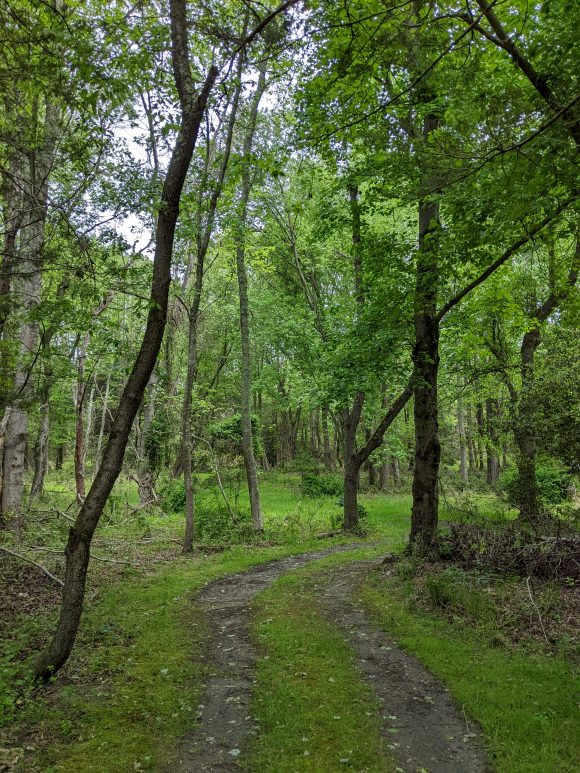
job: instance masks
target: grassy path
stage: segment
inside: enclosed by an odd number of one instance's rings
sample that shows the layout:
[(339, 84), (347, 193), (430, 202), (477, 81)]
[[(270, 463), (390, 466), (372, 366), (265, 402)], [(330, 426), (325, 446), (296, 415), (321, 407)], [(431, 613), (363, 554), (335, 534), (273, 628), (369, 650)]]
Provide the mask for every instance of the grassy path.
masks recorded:
[(467, 725), (465, 716), (441, 682), (372, 623), (359, 600), (353, 600), (352, 593), (377, 564), (376, 551), (358, 551), (317, 561), (302, 570), (283, 576), (256, 599), (256, 634), (261, 639), (266, 655), (260, 663), (253, 709), (261, 728), (243, 762), (248, 771), (394, 771), (440, 773), (483, 773), (490, 769), (476, 722)]
[[(358, 647), (355, 634), (362, 624), (356, 616), (341, 621), (336, 607), (319, 601), (334, 598), (347, 565), (384, 555), (386, 545), (358, 548), (324, 558), (293, 572), (302, 562), (284, 558), (311, 549), (320, 557), (320, 540), (270, 548), (236, 548), (216, 556), (176, 560), (146, 577), (136, 575), (111, 586), (88, 614), (76, 654), (53, 693), (32, 702), (22, 726), (39, 728), (45, 742), (37, 749), (30, 743), (17, 771), (52, 773), (59, 771), (118, 773), (133, 770), (177, 771), (181, 770), (316, 771), (425, 772), (480, 771), (479, 761), (458, 767), (436, 767), (439, 750), (405, 741), (405, 710), (388, 708), (389, 690), (374, 689), (373, 680), (389, 671), (382, 659), (395, 638), (439, 676), (464, 707), (461, 731), (450, 727), (445, 741), (463, 740), (464, 719), (482, 726), (498, 773), (575, 772), (574, 698), (569, 665), (561, 659), (507, 651), (473, 631), (459, 629), (436, 615), (410, 608), (395, 571), (350, 577), (339, 593), (343, 601), (361, 580), (354, 611), (374, 621), (366, 653)], [(202, 686), (213, 673), (222, 684), (215, 698), (235, 713), (214, 712), (216, 723), (237, 730), (222, 740), (225, 763), (216, 767), (210, 759), (217, 736), (203, 729), (205, 702)], [(439, 711), (436, 690), (420, 681), (419, 694), (412, 682), (407, 692), (422, 700), (417, 713), (426, 728), (434, 724), (431, 707)], [(252, 574), (264, 579), (240, 600), (229, 631), (224, 616), (232, 588), (243, 587)], [(205, 766), (190, 762), (198, 751), (193, 732), (200, 724), (208, 742)], [(207, 667), (216, 623), (222, 630), (220, 668)], [(240, 634), (240, 642), (251, 647), (250, 662), (225, 640)], [(226, 669), (236, 666), (243, 676), (244, 688), (232, 682)], [(276, 571), (263, 568), (267, 560), (283, 560)], [(345, 550), (347, 540), (335, 540), (332, 548)], [(426, 756), (410, 762), (409, 748)]]

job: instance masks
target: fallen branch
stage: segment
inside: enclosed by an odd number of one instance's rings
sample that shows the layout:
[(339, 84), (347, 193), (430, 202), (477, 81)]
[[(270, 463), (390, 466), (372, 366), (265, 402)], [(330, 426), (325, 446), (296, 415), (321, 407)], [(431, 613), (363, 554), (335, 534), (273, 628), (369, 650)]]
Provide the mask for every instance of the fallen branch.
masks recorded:
[[(97, 556), (91, 553), (90, 558), (98, 561), (135, 566), (132, 562), (119, 560)], [(63, 551), (47, 548), (40, 546), (29, 546), (28, 549), (33, 550), (56, 554), (63, 555)]]
[(543, 622), (540, 610), (538, 606), (533, 597), (532, 591), (530, 585), (530, 575), (526, 579), (526, 584), (530, 600), (537, 614), (540, 624), (542, 632), (546, 641), (549, 646), (550, 642), (546, 633)]
[(62, 587), (64, 587), (64, 582), (59, 578), (54, 575), (45, 567), (33, 560), (21, 554), (11, 550), (3, 546), (0, 546), (0, 550), (6, 553), (18, 558), (35, 566), (39, 569), (52, 580)]

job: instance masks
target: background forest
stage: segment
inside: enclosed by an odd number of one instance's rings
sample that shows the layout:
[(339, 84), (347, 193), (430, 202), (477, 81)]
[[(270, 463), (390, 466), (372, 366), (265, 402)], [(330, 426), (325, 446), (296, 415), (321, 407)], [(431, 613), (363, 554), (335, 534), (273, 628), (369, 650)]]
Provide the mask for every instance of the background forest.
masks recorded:
[[(161, 583), (186, 582), (180, 555), (233, 555), (252, 564), (313, 542), (394, 541), (404, 552), (411, 594), (433, 614), (475, 615), (465, 598), (483, 598), (482, 584), (513, 578), (494, 612), (502, 619), (510, 592), (529, 605), (525, 614), (513, 609), (500, 641), (526, 639), (526, 624), (546, 658), (570, 657), (578, 566), (577, 514), (580, 466), (580, 397), (578, 161), (578, 47), (580, 24), (575, 0), (442, 2), (378, 0), (287, 0), (276, 6), (248, 0), (42, 2), (1, 1), (0, 110), (1, 239), (0, 296), (0, 547), (4, 596), (3, 704), (9, 725), (43, 699), (39, 682), (52, 680), (71, 654), (87, 597), (92, 607), (107, 585), (135, 583), (164, 566)], [(87, 630), (109, 624), (120, 597), (91, 612)], [(541, 768), (513, 766), (517, 751), (504, 770), (572, 770), (550, 759)], [(7, 747), (24, 746), (17, 728)], [(94, 769), (77, 760), (70, 770)]]

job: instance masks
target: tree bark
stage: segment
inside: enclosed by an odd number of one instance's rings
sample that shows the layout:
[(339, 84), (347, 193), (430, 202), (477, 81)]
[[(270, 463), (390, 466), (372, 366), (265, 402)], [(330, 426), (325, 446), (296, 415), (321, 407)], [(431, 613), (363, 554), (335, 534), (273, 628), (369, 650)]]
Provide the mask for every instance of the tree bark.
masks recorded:
[(356, 434), (361, 415), (364, 402), (364, 394), (360, 391), (356, 396), (351, 409), (344, 409), (343, 422), (344, 466), (343, 472), (344, 476), (344, 511), (343, 528), (347, 531), (355, 531), (358, 527), (358, 501), (357, 501), (360, 470), (362, 463), (356, 452)]
[(487, 483), (492, 486), (496, 484), (499, 476), (499, 461), (498, 448), (499, 434), (497, 424), (498, 414), (499, 410), (497, 400), (487, 397), (486, 402), (487, 444), (486, 442), (487, 470)]
[(259, 105), (266, 87), (265, 65), (261, 64), (258, 81), (253, 97), (244, 140), (243, 150), (241, 191), (236, 229), (236, 260), (238, 284), (242, 364), (241, 369), (241, 419), (243, 455), (247, 481), (253, 526), (256, 531), (263, 531), (263, 518), (261, 510), (259, 486), (256, 461), (254, 452), (251, 413), (251, 345), (247, 273), (245, 255), (247, 213), (251, 187), (252, 149)]
[(146, 391), (146, 396), (137, 449), (137, 478), (140, 504), (144, 506), (156, 502), (158, 498), (155, 489), (154, 476), (148, 446), (149, 437), (155, 414), (155, 405), (157, 381), (155, 370), (151, 375)]
[(463, 406), (463, 401), (460, 395), (457, 402), (457, 427), (459, 444), (460, 464), (460, 476), (463, 484), (468, 485), (468, 476), (467, 453), (465, 425), (465, 418)]
[[(419, 247), (417, 255), (415, 297), (415, 342), (413, 352), (413, 367), (415, 438), (414, 472), (412, 489), (413, 499), (409, 548), (422, 553), (428, 553), (432, 550), (438, 518), (438, 476), (441, 451), (439, 442), (437, 381), (439, 361), (439, 322), (437, 314), (439, 203), (427, 194), (432, 187), (432, 172), (427, 168), (422, 170), (423, 178), (421, 182), (423, 192), (419, 207)], [(424, 119), (423, 134), (424, 146), (428, 144), (431, 134), (439, 128), (441, 120), (434, 114), (428, 113)]]
[(84, 433), (83, 410), (84, 398), (86, 389), (85, 376), (85, 365), (87, 352), (90, 336), (88, 332), (84, 336), (77, 355), (77, 380), (75, 392), (75, 441), (74, 466), (76, 497), (77, 502), (80, 506), (85, 499), (86, 493), (85, 489), (84, 448)]
[(50, 395), (50, 389), (48, 379), (48, 375), (45, 371), (44, 378), (44, 382), (40, 394), (39, 425), (34, 452), (34, 471), (30, 494), (30, 502), (43, 492), (44, 481), (48, 466), (49, 421), (50, 411), (49, 399)]
[[(30, 150), (28, 154), (29, 161), (24, 198), (25, 216), (23, 220), (20, 239), (21, 243), (18, 257), (19, 277), (16, 289), (22, 301), (20, 310), (22, 319), (18, 336), (19, 352), (13, 384), (11, 405), (4, 438), (2, 488), (0, 512), (5, 518), (18, 514), (22, 503), (24, 483), (25, 453), (28, 436), (28, 404), (30, 399), (31, 381), (30, 377), (39, 343), (39, 323), (31, 317), (31, 313), (40, 301), (41, 287), (41, 265), (48, 205), (48, 180), (54, 163), (56, 139), (60, 118), (60, 110), (53, 102), (46, 99), (42, 142), (36, 150)], [(37, 105), (35, 111), (36, 130), (40, 122)]]
[(323, 451), (324, 466), (326, 471), (332, 471), (333, 467), (333, 464), (329, 432), (328, 413), (328, 407), (325, 403), (322, 407), (322, 429)]
[(151, 297), (146, 327), (141, 347), (122, 394), (101, 464), (86, 498), (70, 531), (65, 551), (66, 569), (60, 615), (53, 638), (37, 662), (35, 672), (37, 677), (45, 680), (61, 668), (68, 658), (75, 640), (83, 607), (85, 583), (90, 554), (90, 544), (104, 506), (120, 471), (131, 428), (156, 361), (161, 345), (166, 322), (174, 236), (182, 190), (189, 167), (208, 98), (218, 74), (217, 68), (212, 66), (199, 95), (195, 95), (191, 73), (188, 46), (185, 0), (170, 0), (172, 65), (182, 111), (180, 127), (164, 181), (157, 221)]
[(402, 484), (400, 470), (400, 466), (398, 457), (394, 456), (392, 460), (393, 474), (396, 486), (400, 488)]

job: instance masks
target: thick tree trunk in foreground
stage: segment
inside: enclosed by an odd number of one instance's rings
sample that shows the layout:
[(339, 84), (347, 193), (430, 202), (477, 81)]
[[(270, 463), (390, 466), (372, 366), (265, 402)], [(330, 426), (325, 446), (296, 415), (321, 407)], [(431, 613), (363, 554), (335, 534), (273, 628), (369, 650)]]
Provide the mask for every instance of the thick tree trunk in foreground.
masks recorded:
[(256, 531), (263, 531), (263, 518), (261, 510), (257, 466), (254, 452), (251, 416), (252, 401), (251, 390), (251, 346), (247, 274), (245, 258), (245, 251), (247, 212), (251, 186), (251, 154), (259, 104), (266, 87), (264, 66), (261, 67), (257, 86), (254, 94), (244, 141), (242, 180), (236, 238), (236, 258), (239, 298), (241, 346), (242, 357), (241, 376), (241, 414), (242, 444), (253, 526)]
[(121, 397), (100, 467), (69, 535), (65, 551), (66, 568), (60, 616), (53, 639), (40, 657), (35, 670), (36, 676), (45, 680), (61, 668), (68, 658), (75, 640), (83, 607), (85, 585), (92, 537), (108, 497), (120, 472), (131, 428), (156, 361), (161, 345), (166, 322), (173, 244), (181, 194), (192, 156), (208, 97), (218, 74), (217, 68), (212, 66), (199, 96), (195, 95), (191, 75), (188, 50), (185, 0), (170, 0), (172, 58), (174, 75), (180, 98), (182, 113), (180, 128), (171, 157), (163, 187), (157, 221), (151, 300), (142, 345)]
[[(423, 189), (424, 197), (419, 206), (419, 247), (417, 255), (415, 304), (415, 343), (413, 353), (413, 363), (415, 440), (414, 472), (412, 489), (413, 499), (410, 540), (410, 548), (425, 554), (431, 550), (437, 526), (438, 512), (438, 476), (441, 451), (439, 442), (437, 381), (439, 361), (439, 323), (437, 311), (439, 205), (428, 195), (432, 175), (424, 171)], [(423, 138), (426, 146), (432, 132), (437, 130), (440, 122), (437, 116), (429, 113), (424, 120)]]

